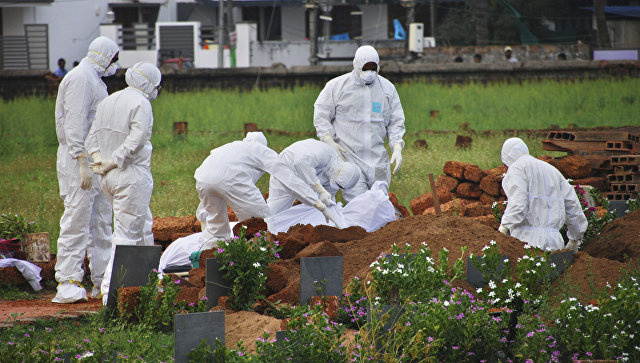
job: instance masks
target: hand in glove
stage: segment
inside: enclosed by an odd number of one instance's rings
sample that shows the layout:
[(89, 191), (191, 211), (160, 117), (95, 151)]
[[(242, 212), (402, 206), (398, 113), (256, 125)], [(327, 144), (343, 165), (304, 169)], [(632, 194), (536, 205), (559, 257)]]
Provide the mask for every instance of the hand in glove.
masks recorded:
[(317, 183), (312, 186), (312, 189), (317, 193), (319, 198), (321, 202), (327, 206), (335, 205), (336, 203), (334, 202), (330, 193), (326, 191), (326, 190), (321, 184)]
[(574, 254), (578, 252), (578, 248), (579, 248), (577, 240), (569, 240), (565, 248), (573, 251), (574, 253)]
[(498, 231), (506, 235), (509, 235), (509, 231), (506, 226), (500, 225)]
[(394, 166), (393, 174), (397, 174), (396, 173), (400, 168), (402, 164), (402, 147), (400, 143), (395, 143), (393, 146), (392, 157), (391, 155), (390, 164), (396, 163), (395, 164), (395, 168)]
[(99, 151), (91, 154), (91, 158), (93, 159), (93, 162), (89, 164), (89, 166), (93, 172), (97, 174), (100, 170), (100, 166), (102, 162), (102, 156), (100, 152)]
[(79, 167), (79, 174), (81, 181), (81, 188), (85, 190), (89, 190), (92, 186), (93, 179), (93, 175), (89, 167), (89, 163), (88, 162), (86, 153), (82, 153), (77, 159)]
[(314, 206), (316, 208), (322, 212), (326, 219), (327, 223), (329, 223), (329, 221), (333, 222), (336, 227), (338, 228), (342, 228), (342, 226), (340, 225), (335, 217), (331, 211), (326, 207), (324, 203), (319, 200)]
[(326, 143), (338, 153), (343, 160), (345, 160), (343, 153), (347, 151), (341, 146), (335, 142), (331, 136), (332, 135), (325, 135), (327, 136), (323, 137), (322, 141)]
[[(100, 160), (99, 162), (94, 159), (94, 161), (91, 165), (91, 167), (94, 172), (95, 173), (99, 175), (106, 175), (108, 172), (117, 167), (117, 165), (111, 160), (110, 159), (106, 160)], [(93, 156), (97, 153), (95, 153), (91, 155)]]

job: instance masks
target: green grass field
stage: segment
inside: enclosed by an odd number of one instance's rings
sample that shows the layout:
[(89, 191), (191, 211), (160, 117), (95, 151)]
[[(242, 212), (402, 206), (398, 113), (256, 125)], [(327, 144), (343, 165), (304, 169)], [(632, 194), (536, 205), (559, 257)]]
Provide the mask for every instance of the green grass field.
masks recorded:
[[(518, 134), (527, 142), (533, 155), (544, 155), (539, 137), (511, 132), (476, 133), (471, 148), (462, 150), (454, 147), (456, 132), (468, 135), (470, 130), (512, 130), (543, 129), (552, 126), (566, 127), (572, 124), (581, 127), (638, 125), (640, 110), (640, 79), (573, 82), (549, 81), (519, 84), (467, 85), (444, 86), (432, 83), (410, 83), (397, 85), (406, 118), (404, 161), (401, 171), (392, 177), (391, 191), (397, 194), (401, 203), (408, 206), (410, 200), (429, 190), (427, 174), (439, 175), (446, 160), (455, 160), (477, 164), (483, 169), (500, 165), (500, 147), (506, 138)], [(163, 93), (153, 103), (155, 120), (154, 124), (152, 169), (155, 183), (151, 205), (153, 214), (161, 217), (194, 214), (198, 201), (193, 174), (212, 148), (243, 137), (243, 123), (256, 122), (260, 129), (285, 130), (292, 135), (267, 134), (270, 146), (278, 152), (295, 141), (315, 136), (312, 122), (314, 101), (320, 91), (320, 87), (300, 87), (292, 90), (277, 89), (249, 92), (212, 90), (186, 93)], [(53, 252), (59, 232), (59, 219), (64, 208), (59, 197), (55, 165), (57, 144), (54, 116), (55, 99), (29, 98), (2, 102), (0, 109), (0, 186), (0, 212), (17, 213), (37, 222), (43, 231), (50, 232)], [(188, 121), (189, 134), (186, 139), (173, 139), (172, 126), (175, 121)], [(412, 148), (416, 139), (426, 139), (428, 150)], [(261, 190), (268, 191), (268, 178), (264, 176), (259, 182)], [(430, 119), (430, 110), (440, 110), (438, 118)], [(448, 130), (453, 132), (434, 133), (427, 130)]]

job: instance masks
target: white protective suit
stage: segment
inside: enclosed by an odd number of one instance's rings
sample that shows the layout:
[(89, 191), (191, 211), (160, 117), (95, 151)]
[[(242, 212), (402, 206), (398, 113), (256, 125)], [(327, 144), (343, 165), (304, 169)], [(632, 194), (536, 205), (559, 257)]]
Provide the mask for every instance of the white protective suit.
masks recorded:
[(375, 181), (385, 181), (388, 186), (391, 179), (389, 159), (384, 140), (388, 139), (389, 145), (404, 148), (403, 136), (405, 132), (404, 115), (398, 94), (392, 83), (376, 73), (373, 82), (368, 85), (361, 79), (362, 67), (369, 62), (379, 63), (379, 56), (372, 46), (362, 46), (356, 51), (353, 63), (353, 71), (333, 79), (329, 81), (319, 95), (314, 105), (314, 124), (319, 139), (324, 140), (328, 135), (340, 146), (345, 149), (344, 155), (347, 161), (353, 162), (360, 167), (362, 174), (356, 186), (342, 194), (347, 202), (371, 187)]
[(94, 286), (94, 298), (99, 294), (99, 289), (109, 257), (111, 234), (112, 209), (106, 197), (101, 191), (97, 176), (93, 175), (89, 190), (81, 189), (80, 158), (86, 163), (85, 139), (93, 122), (97, 106), (108, 95), (106, 86), (100, 77), (115, 73), (116, 66), (110, 62), (119, 51), (115, 42), (105, 37), (98, 37), (90, 44), (87, 56), (67, 74), (59, 85), (55, 108), (56, 130), (59, 147), (57, 153), (57, 173), (59, 184), (60, 196), (63, 200), (65, 209), (60, 222), (60, 234), (57, 243), (56, 279), (59, 283), (58, 292), (53, 302), (68, 303), (86, 299), (86, 291), (80, 285), (84, 275), (82, 264), (87, 251), (89, 255), (89, 265)]
[(504, 142), (501, 154), (502, 162), (508, 166), (508, 170), (502, 182), (508, 201), (506, 209), (503, 215), (501, 225), (509, 229), (512, 236), (530, 245), (543, 249), (557, 250), (564, 248), (564, 242), (559, 230), (565, 223), (568, 227), (567, 234), (570, 240), (580, 240), (587, 228), (587, 222), (579, 201), (573, 188), (558, 170), (551, 165), (531, 156), (525, 143), (520, 138), (510, 138)]
[[(294, 174), (307, 183), (310, 187), (319, 184), (334, 198), (337, 191), (341, 188), (346, 190), (353, 187), (359, 179), (360, 173), (359, 168), (352, 163), (343, 161), (337, 152), (325, 143), (314, 139), (306, 139), (294, 143), (280, 152), (280, 159), (293, 170)], [(272, 213), (276, 214), (291, 207), (295, 201), (296, 197), (285, 185), (272, 175), (270, 179), (269, 192), (267, 203)]]
[(317, 194), (303, 181), (296, 176), (287, 165), (282, 162), (276, 152), (267, 147), (267, 140), (261, 132), (249, 132), (246, 138), (241, 141), (235, 141), (221, 146), (212, 150), (210, 154), (195, 172), (196, 186), (200, 199), (197, 215), (198, 220), (204, 222), (202, 241), (203, 249), (212, 248), (218, 240), (228, 239), (231, 235), (226, 204), (236, 213), (239, 221), (245, 220), (252, 217), (269, 218), (272, 214), (259, 189), (255, 184), (262, 175), (267, 172), (277, 179), (289, 189), (294, 192), (297, 198), (306, 204), (313, 205), (318, 202)]
[(157, 96), (157, 88), (161, 81), (161, 72), (151, 63), (138, 63), (127, 70), (125, 77), (128, 87), (107, 97), (98, 107), (95, 119), (86, 141), (87, 150), (92, 156), (99, 151), (102, 160), (113, 161), (115, 167), (100, 178), (102, 189), (113, 206), (114, 218), (114, 230), (111, 242), (110, 259), (100, 288), (104, 299), (108, 296), (114, 254), (116, 245), (153, 245), (152, 216), (149, 206), (153, 188), (153, 181), (150, 166), (152, 151), (151, 139), (153, 122), (153, 115), (150, 101)]

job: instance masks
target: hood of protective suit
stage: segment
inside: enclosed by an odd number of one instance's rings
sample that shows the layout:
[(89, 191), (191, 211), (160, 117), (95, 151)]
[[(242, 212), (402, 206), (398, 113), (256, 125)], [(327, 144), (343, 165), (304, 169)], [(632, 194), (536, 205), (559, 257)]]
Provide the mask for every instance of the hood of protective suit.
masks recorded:
[(88, 49), (87, 58), (91, 60), (97, 67), (95, 67), (100, 75), (101, 76), (114, 74), (117, 69), (117, 64), (110, 64), (113, 58), (119, 51), (119, 47), (114, 41), (109, 38), (104, 36), (100, 36), (91, 42)]
[(243, 141), (252, 142), (257, 142), (262, 144), (267, 147), (267, 140), (263, 133), (261, 132), (248, 132), (246, 136), (243, 140)]
[(510, 138), (505, 141), (502, 148), (501, 155), (501, 159), (504, 164), (509, 167), (518, 159), (523, 155), (528, 155), (529, 151), (527, 146), (522, 139), (518, 138)]
[(139, 62), (128, 69), (125, 75), (126, 83), (130, 86), (139, 90), (144, 93), (149, 100), (154, 100), (157, 96), (158, 92), (156, 88), (160, 85), (161, 79), (161, 73), (157, 67), (149, 63), (143, 62)]
[(338, 157), (333, 160), (332, 165), (329, 171), (329, 176), (331, 184), (335, 183), (339, 187), (345, 189), (349, 189), (353, 187), (357, 182), (359, 178), (360, 174), (359, 168), (355, 164), (348, 162), (344, 161)]
[[(353, 62), (353, 66), (354, 68), (353, 73), (357, 80), (361, 81), (366, 84), (372, 84), (379, 71), (379, 57), (377, 52), (372, 46), (366, 45), (358, 48), (356, 51)], [(368, 62), (374, 62), (377, 66), (375, 72), (371, 71), (362, 71), (362, 67)]]

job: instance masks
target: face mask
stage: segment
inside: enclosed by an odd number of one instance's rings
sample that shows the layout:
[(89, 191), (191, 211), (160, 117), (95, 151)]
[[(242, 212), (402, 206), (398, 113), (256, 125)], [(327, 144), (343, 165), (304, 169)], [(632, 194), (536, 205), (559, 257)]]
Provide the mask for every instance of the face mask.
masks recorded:
[(157, 98), (158, 94), (158, 92), (159, 92), (157, 88), (153, 88), (155, 89), (149, 94), (149, 100), (153, 100)]
[(111, 76), (115, 74), (118, 68), (118, 67), (117, 63), (112, 63), (103, 73), (102, 77), (107, 77)]
[(368, 85), (372, 83), (375, 80), (376, 76), (376, 72), (372, 70), (368, 70), (366, 71), (361, 71), (360, 73), (360, 77), (363, 82)]

